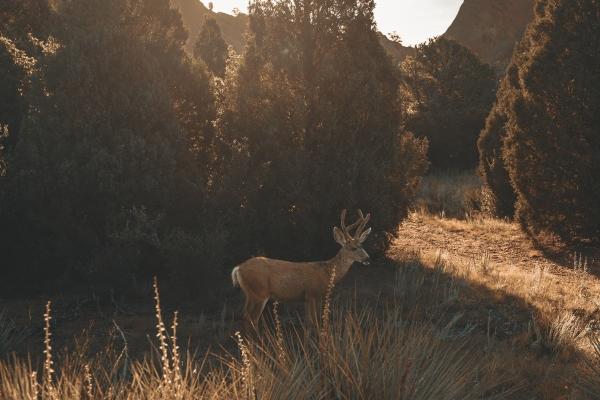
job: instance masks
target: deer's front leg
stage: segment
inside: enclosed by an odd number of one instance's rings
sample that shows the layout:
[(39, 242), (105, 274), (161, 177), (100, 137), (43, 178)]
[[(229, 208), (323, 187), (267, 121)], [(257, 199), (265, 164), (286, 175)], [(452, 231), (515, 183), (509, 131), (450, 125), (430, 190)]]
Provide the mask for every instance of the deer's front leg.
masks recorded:
[(317, 308), (318, 302), (318, 298), (315, 296), (307, 296), (305, 300), (305, 311), (307, 320), (309, 325), (313, 326), (317, 326), (319, 319), (318, 306)]

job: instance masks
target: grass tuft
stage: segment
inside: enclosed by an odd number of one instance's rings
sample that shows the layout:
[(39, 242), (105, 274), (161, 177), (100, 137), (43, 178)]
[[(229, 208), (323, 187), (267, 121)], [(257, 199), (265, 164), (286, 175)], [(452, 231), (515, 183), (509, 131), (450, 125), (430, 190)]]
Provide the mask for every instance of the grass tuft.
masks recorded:
[[(495, 367), (496, 363), (467, 335), (448, 335), (456, 321), (449, 323), (444, 334), (430, 323), (405, 320), (399, 307), (390, 306), (381, 314), (372, 313), (370, 307), (340, 306), (330, 302), (330, 320), (326, 341), (322, 340), (322, 331), (315, 332), (311, 323), (281, 328), (280, 334), (266, 329), (259, 339), (244, 338), (239, 332), (235, 334), (240, 356), (208, 354), (201, 360), (187, 354), (179, 366), (176, 341), (169, 342), (158, 317), (161, 313), (158, 288), (156, 284), (157, 338), (168, 350), (159, 349), (157, 360), (130, 361), (129, 374), (114, 373), (116, 367), (101, 359), (66, 358), (57, 374), (47, 366), (42, 398), (67, 400), (92, 399), (124, 400), (129, 399), (259, 399), (376, 398), (380, 399), (403, 398), (418, 400), (433, 399), (447, 400), (460, 399), (501, 399), (514, 397), (519, 389), (519, 383), (508, 380)], [(36, 390), (35, 368), (16, 359), (12, 363), (0, 362), (0, 399), (40, 399)], [(52, 367), (52, 355), (48, 329), (46, 344), (46, 364)], [(50, 307), (48, 303), (45, 319), (49, 329)], [(173, 336), (177, 335), (177, 319), (173, 318)], [(166, 369), (162, 356), (166, 352), (170, 368)], [(166, 371), (172, 374), (168, 379), (164, 375)]]
[(415, 208), (423, 213), (430, 213), (445, 218), (464, 218), (468, 219), (479, 213), (490, 213), (489, 201), (483, 188), (481, 180), (473, 171), (465, 171), (463, 172), (442, 173), (444, 172), (433, 173), (423, 178), (417, 197), (415, 204)]
[(561, 311), (553, 319), (543, 315), (537, 317), (533, 316), (530, 326), (530, 330), (533, 340), (531, 346), (537, 352), (561, 357), (566, 360), (575, 355), (573, 350), (578, 348), (579, 341), (585, 337), (589, 330), (589, 325), (569, 311)]

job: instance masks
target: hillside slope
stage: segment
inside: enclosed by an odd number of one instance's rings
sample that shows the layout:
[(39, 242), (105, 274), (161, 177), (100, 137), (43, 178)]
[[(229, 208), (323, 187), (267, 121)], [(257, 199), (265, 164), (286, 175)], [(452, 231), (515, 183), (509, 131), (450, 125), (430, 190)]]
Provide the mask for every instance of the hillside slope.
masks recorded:
[(533, 8), (534, 0), (465, 0), (459, 11), (458, 15), (443, 36), (455, 40), (473, 51), (485, 62), (490, 64), (500, 72), (508, 65), (515, 45), (521, 37), (527, 25), (533, 17)]
[[(465, 0), (459, 11), (458, 15), (443, 36), (455, 40), (474, 51), (483, 61), (490, 64), (499, 71), (503, 70), (509, 62), (514, 47), (532, 18), (534, 0)], [(246, 14), (240, 13), (236, 16), (220, 12), (216, 13), (210, 10), (199, 0), (172, 0), (173, 5), (180, 10), (184, 24), (189, 31), (188, 50), (191, 50), (192, 46), (207, 15), (214, 17), (221, 28), (225, 41), (239, 53), (243, 52), (245, 41), (244, 36), (249, 18)], [(407, 56), (414, 52), (414, 48), (403, 46), (390, 40), (384, 35), (380, 33), (380, 42), (396, 63), (400, 62)]]
[(379, 41), (382, 46), (392, 58), (395, 63), (399, 63), (403, 61), (407, 56), (413, 55), (415, 51), (415, 47), (406, 47), (389, 39), (389, 38), (382, 33), (379, 33)]

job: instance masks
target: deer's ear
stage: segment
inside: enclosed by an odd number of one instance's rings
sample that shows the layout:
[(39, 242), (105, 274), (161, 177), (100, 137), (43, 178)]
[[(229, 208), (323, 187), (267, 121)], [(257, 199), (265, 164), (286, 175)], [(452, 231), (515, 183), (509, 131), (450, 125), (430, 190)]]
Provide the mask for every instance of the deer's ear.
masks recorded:
[(366, 240), (368, 236), (371, 232), (371, 228), (368, 228), (367, 230), (362, 233), (359, 239), (359, 242), (362, 243)]
[(334, 227), (333, 230), (333, 236), (335, 241), (342, 246), (343, 246), (346, 244), (346, 240), (345, 236), (341, 230), (337, 227)]

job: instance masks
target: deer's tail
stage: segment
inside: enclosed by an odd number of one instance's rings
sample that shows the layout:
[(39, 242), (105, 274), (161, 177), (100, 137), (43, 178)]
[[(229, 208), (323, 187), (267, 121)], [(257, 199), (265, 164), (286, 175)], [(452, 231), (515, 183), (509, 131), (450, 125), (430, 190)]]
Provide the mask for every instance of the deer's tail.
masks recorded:
[(232, 271), (231, 275), (232, 279), (232, 282), (234, 287), (240, 287), (239, 274), (239, 267), (236, 266)]

